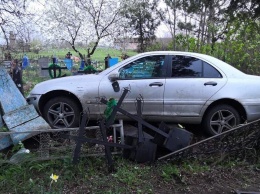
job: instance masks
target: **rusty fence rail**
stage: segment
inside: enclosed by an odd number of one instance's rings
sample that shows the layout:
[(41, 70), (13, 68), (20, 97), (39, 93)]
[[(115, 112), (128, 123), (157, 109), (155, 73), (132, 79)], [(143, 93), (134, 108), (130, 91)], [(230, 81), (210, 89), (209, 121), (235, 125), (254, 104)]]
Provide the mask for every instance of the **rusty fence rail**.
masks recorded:
[(227, 156), (233, 156), (237, 158), (245, 158), (250, 155), (250, 157), (257, 159), (259, 158), (260, 144), (260, 120), (258, 120), (253, 122), (241, 125), (237, 127), (223, 133), (203, 140), (192, 144), (186, 147), (158, 158), (158, 160), (163, 160), (167, 159), (174, 160), (193, 159), (197, 159), (202, 161), (206, 161), (208, 159), (212, 156), (217, 156), (219, 161), (223, 160)]

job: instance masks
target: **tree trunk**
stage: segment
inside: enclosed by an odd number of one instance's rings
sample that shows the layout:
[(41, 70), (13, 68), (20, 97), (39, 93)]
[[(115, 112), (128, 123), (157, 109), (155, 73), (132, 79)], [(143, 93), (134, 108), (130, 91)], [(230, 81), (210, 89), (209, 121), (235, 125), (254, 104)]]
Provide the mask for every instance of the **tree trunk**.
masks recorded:
[(174, 34), (173, 46), (174, 52), (176, 49), (176, 18), (177, 20), (176, 15), (176, 2), (175, 1), (177, 0), (174, 0), (174, 27), (173, 36)]

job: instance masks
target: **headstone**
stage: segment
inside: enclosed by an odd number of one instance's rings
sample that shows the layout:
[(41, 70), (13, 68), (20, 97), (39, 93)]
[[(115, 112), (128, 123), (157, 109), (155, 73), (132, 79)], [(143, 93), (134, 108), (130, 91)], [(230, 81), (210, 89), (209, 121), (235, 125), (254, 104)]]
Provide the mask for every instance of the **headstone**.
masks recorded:
[[(1, 135), (1, 131), (0, 134), (0, 150), (4, 149), (12, 145), (12, 141), (10, 137), (10, 135)], [(4, 123), (2, 117), (1, 108), (0, 110), (0, 128), (4, 126)]]
[(118, 63), (118, 58), (113, 58), (109, 59), (109, 67), (110, 67)]
[[(16, 144), (20, 142), (18, 141), (22, 141), (38, 134), (40, 132), (33, 132), (33, 131), (42, 130), (46, 130), (46, 131), (51, 128), (50, 127), (46, 121), (41, 117), (40, 116), (36, 118), (23, 124), (18, 126), (11, 129), (9, 130), (12, 132), (19, 132), (16, 134), (12, 134), (11, 137), (13, 144)], [(31, 131), (30, 133), (18, 133), (25, 131)]]
[(3, 115), (8, 112), (13, 111), (19, 108), (19, 107), (27, 105), (27, 104), (26, 100), (22, 94), (16, 86), (14, 82), (10, 76), (6, 71), (4, 68), (0, 67), (0, 102), (2, 113)]
[(68, 70), (71, 70), (73, 65), (73, 60), (71, 59), (64, 59), (64, 62)]
[(38, 63), (40, 67), (40, 75), (42, 77), (49, 77), (49, 75), (48, 70), (42, 70), (41, 68), (48, 68), (49, 64), (49, 58), (47, 57), (43, 57), (38, 59)]
[(8, 128), (11, 132), (13, 132), (31, 131), (30, 133), (21, 133), (13, 134), (12, 133), (11, 138), (14, 144), (16, 144), (20, 141), (27, 139), (37, 134), (32, 131), (41, 129), (43, 130), (46, 129), (50, 129), (50, 127), (44, 119), (40, 117), (39, 116), (35, 109), (33, 105), (26, 105), (14, 111), (9, 112), (4, 115), (3, 118)]
[(22, 107), (21, 107), (13, 111), (9, 112), (4, 115), (3, 114), (3, 118), (8, 128), (11, 129), (20, 125), (24, 123), (34, 119), (38, 117), (38, 114), (33, 105), (27, 105)]
[(1, 132), (0, 134), (0, 150), (4, 149), (12, 145), (13, 144), (11, 139), (10, 136), (11, 135), (1, 135)]
[[(33, 131), (41, 129), (46, 130), (51, 128), (46, 121), (41, 117), (40, 118), (38, 114), (33, 106), (34, 105), (28, 105), (24, 97), (18, 89), (10, 76), (3, 67), (0, 66), (0, 91), (1, 119), (3, 118), (8, 129), (12, 132), (19, 132), (11, 135), (12, 136), (6, 135), (2, 135), (0, 132), (0, 150), (10, 146), (10, 145), (15, 144), (37, 134)], [(29, 133), (18, 133), (24, 131), (32, 131)]]

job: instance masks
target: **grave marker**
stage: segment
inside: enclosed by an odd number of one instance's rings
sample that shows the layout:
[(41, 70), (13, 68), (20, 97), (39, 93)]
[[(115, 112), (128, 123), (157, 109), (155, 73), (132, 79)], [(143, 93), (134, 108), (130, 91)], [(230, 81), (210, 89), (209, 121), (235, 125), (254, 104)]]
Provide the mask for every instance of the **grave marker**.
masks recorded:
[(3, 115), (8, 112), (13, 111), (19, 108), (19, 107), (27, 105), (27, 103), (24, 97), (20, 91), (18, 89), (10, 76), (6, 71), (6, 70), (1, 67), (0, 68), (0, 100), (2, 113)]
[(38, 63), (40, 67), (40, 76), (43, 77), (49, 77), (49, 75), (48, 71), (41, 69), (44, 68), (48, 68), (49, 60), (49, 58), (47, 57), (43, 57), (38, 59)]
[(24, 97), (18, 89), (10, 76), (3, 67), (0, 67), (0, 91), (1, 119), (3, 118), (7, 128), (12, 132), (16, 132), (31, 131), (27, 133), (15, 133), (11, 135), (2, 135), (0, 132), (0, 150), (10, 146), (10, 145), (15, 144), (26, 139), (35, 135), (36, 133), (32, 131), (40, 129), (50, 129), (50, 127), (46, 121), (41, 117), (38, 114), (33, 106), (34, 105), (28, 105)]

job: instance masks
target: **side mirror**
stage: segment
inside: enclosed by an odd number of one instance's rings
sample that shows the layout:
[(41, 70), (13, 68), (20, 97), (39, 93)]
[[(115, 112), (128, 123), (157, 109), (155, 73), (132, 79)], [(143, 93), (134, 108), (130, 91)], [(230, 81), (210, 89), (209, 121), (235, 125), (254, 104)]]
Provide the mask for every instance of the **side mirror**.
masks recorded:
[(114, 81), (118, 80), (119, 79), (119, 75), (117, 73), (113, 73), (109, 75), (108, 78), (109, 80), (113, 82)]

